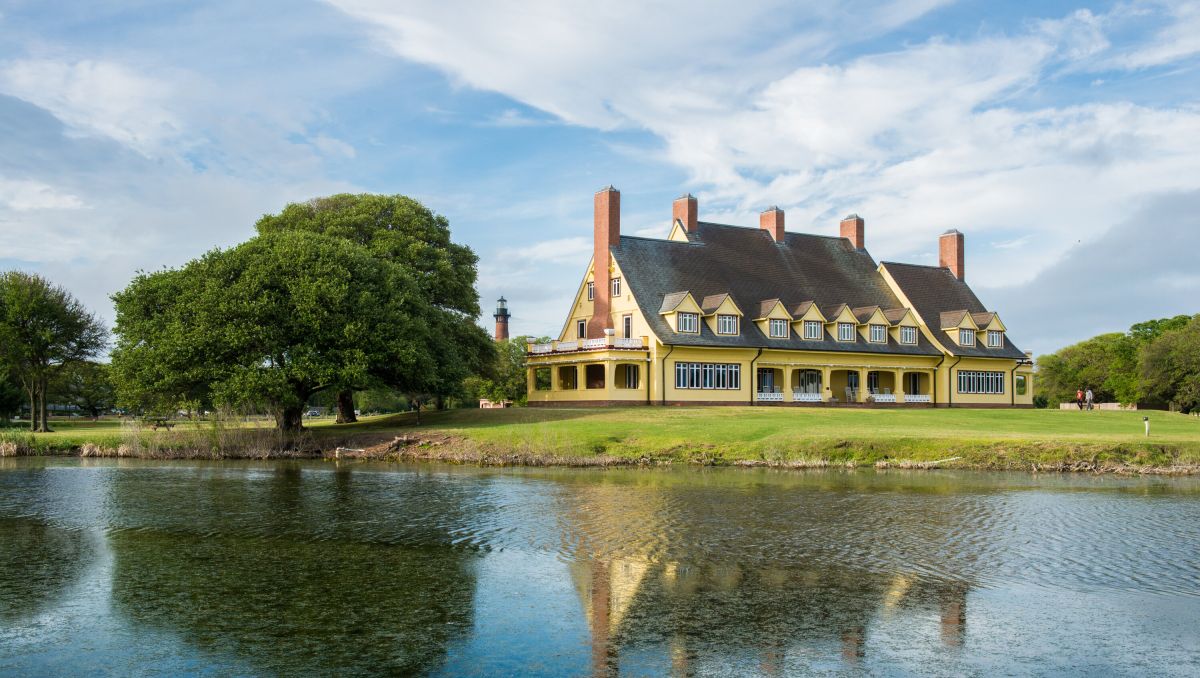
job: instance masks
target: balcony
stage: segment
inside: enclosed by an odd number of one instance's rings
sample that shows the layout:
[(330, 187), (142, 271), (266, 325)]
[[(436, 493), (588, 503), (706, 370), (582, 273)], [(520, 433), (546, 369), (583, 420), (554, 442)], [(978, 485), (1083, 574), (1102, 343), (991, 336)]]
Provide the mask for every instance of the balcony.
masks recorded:
[(646, 350), (648, 346), (648, 336), (627, 338), (611, 336), (607, 337), (566, 341), (553, 341), (545, 343), (531, 343), (527, 345), (527, 352), (531, 355), (540, 355), (612, 349), (619, 350)]

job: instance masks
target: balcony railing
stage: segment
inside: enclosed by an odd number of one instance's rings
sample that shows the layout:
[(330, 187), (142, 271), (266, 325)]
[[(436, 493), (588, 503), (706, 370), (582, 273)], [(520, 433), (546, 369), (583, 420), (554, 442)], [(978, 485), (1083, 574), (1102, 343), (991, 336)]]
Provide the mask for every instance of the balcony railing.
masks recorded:
[(795, 391), (793, 393), (793, 401), (798, 402), (822, 402), (822, 395), (819, 393), (811, 393)]
[(905, 394), (905, 402), (912, 403), (931, 403), (931, 396), (927, 394)]
[(784, 401), (784, 394), (781, 392), (756, 392), (756, 400), (762, 402), (780, 402)]
[(894, 394), (881, 394), (874, 394), (872, 397), (876, 403), (893, 403), (897, 402), (896, 395)]
[(647, 349), (647, 337), (636, 337), (628, 338), (605, 336), (607, 337), (566, 341), (553, 341), (545, 343), (528, 343), (528, 354), (535, 355), (581, 351), (588, 351), (606, 349), (643, 350)]

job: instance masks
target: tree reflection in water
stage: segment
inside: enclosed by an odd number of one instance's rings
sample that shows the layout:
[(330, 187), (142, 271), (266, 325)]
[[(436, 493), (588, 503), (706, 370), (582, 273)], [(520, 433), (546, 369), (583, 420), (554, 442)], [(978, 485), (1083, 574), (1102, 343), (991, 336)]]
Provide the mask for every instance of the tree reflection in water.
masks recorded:
[(0, 623), (15, 623), (32, 617), (57, 603), (90, 567), (96, 556), (95, 545), (90, 535), (83, 530), (62, 528), (39, 519), (21, 518), (7, 518), (0, 521)]

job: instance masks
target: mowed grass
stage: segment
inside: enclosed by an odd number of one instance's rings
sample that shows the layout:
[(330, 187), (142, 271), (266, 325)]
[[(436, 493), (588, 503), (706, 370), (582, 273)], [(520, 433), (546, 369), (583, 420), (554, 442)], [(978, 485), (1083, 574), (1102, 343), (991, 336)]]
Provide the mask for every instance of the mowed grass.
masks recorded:
[[(790, 408), (767, 407), (638, 407), (561, 409), (517, 408), (502, 410), (468, 409), (423, 413), (420, 426), (412, 413), (366, 418), (353, 425), (336, 425), (331, 418), (305, 421), (316, 444), (327, 446), (366, 444), (394, 434), (455, 439), (475, 451), (545, 457), (565, 460), (598, 456), (655, 461), (680, 461), (721, 464), (742, 461), (775, 463), (812, 462), (871, 464), (880, 461), (930, 461), (960, 456), (959, 465), (995, 468), (1021, 468), (1081, 462), (1143, 466), (1200, 465), (1200, 418), (1165, 412), (1132, 412), (1036, 410)], [(115, 448), (128, 433), (116, 419), (94, 423), (86, 421), (54, 421), (55, 432), (35, 436), (44, 451), (65, 451), (89, 443)], [(1151, 437), (1144, 436), (1142, 416), (1151, 418)], [(240, 425), (269, 427), (271, 422), (263, 420)]]
[[(637, 408), (462, 410), (425, 414), (423, 426), (416, 426), (411, 414), (384, 417), (355, 425), (363, 430), (424, 432), (461, 437), (492, 450), (571, 457), (603, 454), (620, 457), (721, 462), (744, 460), (774, 462), (813, 461), (872, 463), (884, 459), (926, 461), (962, 455), (968, 465), (1022, 466), (1032, 462), (1050, 464), (1081, 460), (1148, 465), (1200, 464), (1200, 418), (1165, 412), (1124, 412), (1037, 410), (796, 408), (747, 407)], [(1151, 438), (1144, 437), (1143, 415), (1151, 419)], [(334, 427), (342, 432), (352, 427)]]

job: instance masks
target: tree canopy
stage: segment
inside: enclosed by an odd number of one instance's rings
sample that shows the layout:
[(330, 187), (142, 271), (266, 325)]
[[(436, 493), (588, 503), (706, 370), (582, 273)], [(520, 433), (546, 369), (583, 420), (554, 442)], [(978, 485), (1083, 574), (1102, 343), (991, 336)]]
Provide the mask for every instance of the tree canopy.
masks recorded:
[(430, 306), (406, 268), (388, 264), (351, 241), (309, 232), (266, 233), (228, 250), (214, 250), (180, 268), (139, 275), (125, 290), (115, 295), (118, 342), (113, 357), (114, 376), (122, 403), (138, 408), (177, 407), (184, 402), (214, 403), (237, 407), (265, 406), (275, 413), (280, 429), (298, 430), (304, 404), (313, 393), (351, 383), (398, 382), (423, 385), (435, 380), (435, 364), (429, 353), (433, 342)]
[[(429, 325), (429, 354), (433, 369), (428, 376), (414, 381), (413, 374), (394, 374), (387, 383), (405, 392), (416, 402), (431, 398), (440, 398), (458, 391), (464, 378), (483, 369), (490, 359), (493, 349), (487, 335), (473, 323), (480, 313), (478, 293), (475, 288), (477, 258), (471, 248), (452, 242), (448, 219), (433, 212), (416, 200), (402, 195), (339, 194), (287, 205), (279, 214), (263, 216), (255, 226), (260, 235), (293, 232), (314, 233), (351, 242), (364, 248), (379, 260), (402, 267), (408, 272), (430, 308), (426, 318)], [(350, 390), (368, 387), (367, 381), (347, 381), (338, 385), (339, 421), (353, 421), (353, 401)]]
[(1176, 396), (1188, 388), (1188, 375), (1199, 371), (1189, 372), (1192, 364), (1183, 353), (1188, 343), (1189, 329), (1197, 326), (1194, 316), (1180, 316), (1137, 323), (1126, 333), (1103, 334), (1039, 357), (1037, 387), (1038, 393), (1052, 403), (1073, 401), (1077, 390), (1091, 388), (1098, 400), (1126, 403), (1147, 402), (1183, 406)]
[(66, 290), (37, 275), (14, 271), (0, 274), (0, 362), (21, 386), (29, 402), (31, 430), (48, 431), (47, 391), (52, 380), (64, 367), (96, 356), (106, 347), (108, 335), (103, 323)]

